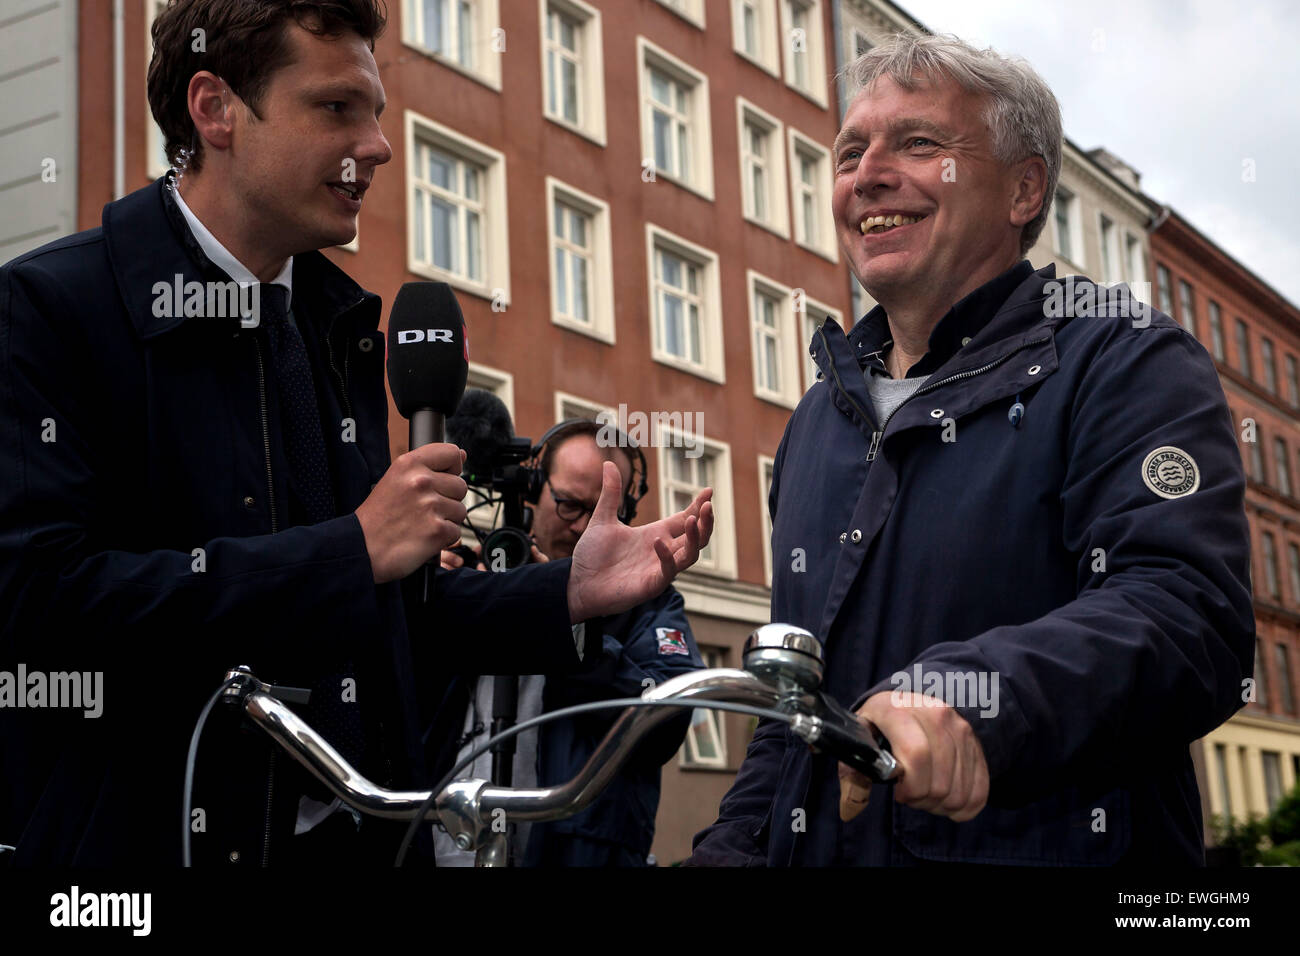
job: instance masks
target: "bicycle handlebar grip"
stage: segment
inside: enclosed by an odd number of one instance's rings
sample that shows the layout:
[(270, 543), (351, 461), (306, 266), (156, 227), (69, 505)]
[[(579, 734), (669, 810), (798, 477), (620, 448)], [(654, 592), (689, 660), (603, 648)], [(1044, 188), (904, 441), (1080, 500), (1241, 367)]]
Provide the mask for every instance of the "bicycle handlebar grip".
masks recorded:
[(815, 746), (862, 773), (875, 782), (893, 781), (901, 776), (902, 770), (891, 751), (889, 741), (872, 724), (857, 717), (824, 692), (821, 696), (822, 722), (821, 734)]

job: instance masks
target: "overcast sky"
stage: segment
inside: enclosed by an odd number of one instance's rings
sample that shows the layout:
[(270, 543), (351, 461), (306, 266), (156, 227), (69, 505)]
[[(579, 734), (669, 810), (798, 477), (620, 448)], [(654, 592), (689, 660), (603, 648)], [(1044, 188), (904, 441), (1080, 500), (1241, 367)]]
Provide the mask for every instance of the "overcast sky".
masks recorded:
[[(1060, 100), (1066, 135), (1085, 150), (1102, 145), (1140, 172), (1143, 191), (1171, 207), (1294, 303), (1300, 304), (1300, 40), (1300, 3), (1292, 0), (1056, 0), (897, 0), (898, 5), (935, 32), (954, 33), (971, 43), (1026, 57), (1041, 74)], [(1243, 182), (1243, 160), (1254, 159), (1256, 182)]]

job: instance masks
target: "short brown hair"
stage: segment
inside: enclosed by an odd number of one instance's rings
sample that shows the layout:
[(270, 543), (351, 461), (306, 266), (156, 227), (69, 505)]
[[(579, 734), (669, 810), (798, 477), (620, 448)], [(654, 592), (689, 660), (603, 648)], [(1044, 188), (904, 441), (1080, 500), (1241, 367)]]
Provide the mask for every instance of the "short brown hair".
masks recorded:
[(602, 423), (593, 419), (574, 419), (569, 421), (548, 440), (543, 450), (538, 466), (545, 476), (549, 478), (556, 453), (560, 447), (573, 438), (583, 435), (589, 436), (596, 441), (597, 446), (605, 460), (614, 461), (616, 452), (621, 453), (628, 463), (630, 471), (622, 490), (625, 495), (631, 492), (636, 475), (636, 466), (631, 452), (626, 447), (602, 445), (598, 437), (606, 429)]
[(148, 101), (154, 118), (163, 133), (168, 162), (196, 171), (200, 169), (202, 147), (188, 109), (188, 86), (194, 74), (205, 69), (221, 77), (255, 114), (274, 72), (292, 62), (285, 29), (290, 21), (318, 36), (336, 37), (352, 31), (368, 42), (372, 51), (387, 22), (383, 0), (171, 0), (150, 26), (154, 49), (147, 76)]

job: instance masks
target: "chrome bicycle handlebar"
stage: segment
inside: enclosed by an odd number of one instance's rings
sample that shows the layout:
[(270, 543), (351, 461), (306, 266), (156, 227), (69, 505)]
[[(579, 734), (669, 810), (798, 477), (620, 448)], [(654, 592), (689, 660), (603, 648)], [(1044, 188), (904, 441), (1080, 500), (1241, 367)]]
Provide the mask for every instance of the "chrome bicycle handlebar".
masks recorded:
[[(842, 760), (879, 782), (897, 778), (900, 769), (885, 739), (867, 722), (857, 718), (820, 689), (823, 667), (821, 644), (807, 631), (787, 625), (771, 624), (759, 628), (746, 639), (743, 669), (710, 669), (684, 674), (646, 691), (641, 699), (664, 704), (626, 708), (575, 778), (556, 787), (502, 788), (480, 779), (455, 780), (438, 794), (426, 816), (438, 819), (461, 850), (477, 849), (477, 866), (505, 866), (505, 827), (492, 825), (503, 820), (540, 821), (570, 817), (591, 805), (649, 732), (673, 715), (670, 701), (686, 706), (714, 706), (719, 702), (763, 707), (787, 718), (791, 730), (812, 747)], [(360, 774), (339, 753), (244, 666), (228, 672), (227, 700), (241, 703), (245, 714), (346, 804), (366, 814), (389, 819), (413, 820), (430, 801), (432, 791), (393, 791), (378, 786)]]

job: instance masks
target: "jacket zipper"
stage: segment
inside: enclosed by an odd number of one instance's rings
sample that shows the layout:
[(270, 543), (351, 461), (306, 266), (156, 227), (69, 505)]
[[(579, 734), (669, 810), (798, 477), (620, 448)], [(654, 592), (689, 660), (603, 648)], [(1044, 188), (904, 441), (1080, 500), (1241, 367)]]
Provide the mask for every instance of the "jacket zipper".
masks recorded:
[[(326, 335), (326, 344), (328, 363), (340, 387), (341, 393), (341, 399), (344, 407), (345, 415), (349, 418), (353, 418), (353, 416), (347, 389), (346, 377), (340, 374), (335, 363), (332, 336), (334, 325), (337, 320), (337, 315), (330, 323)], [(347, 367), (347, 354), (345, 354), (345, 371)]]
[(276, 750), (272, 749), (268, 765), (268, 778), (266, 794), (264, 826), (264, 838), (262, 851), (261, 866), (266, 868), (269, 864), (269, 844), (272, 826), (272, 802), (277, 754)]
[[(258, 369), (259, 399), (270, 510), (272, 533), (276, 533), (278, 529), (271, 461), (264, 364), (260, 341), (254, 336), (255, 351)], [(269, 860), (269, 844), (271, 832), (276, 756), (276, 752), (272, 750), (268, 768), (265, 808), (265, 820), (261, 864), (265, 868)]]
[(266, 470), (269, 498), (272, 534), (278, 530), (272, 474), (266, 394), (263, 357), (260, 342), (254, 337), (259, 379), (259, 398)]
[(905, 405), (914, 398), (950, 382), (973, 377), (988, 371), (1000, 365), (1019, 352), (1027, 348), (1045, 343), (1051, 339), (1050, 335), (1033, 341), (1024, 343), (997, 359), (979, 368), (956, 373), (939, 381), (920, 387), (894, 409), (881, 424), (879, 430), (873, 432), (872, 440), (866, 461), (872, 461), (876, 456), (883, 433), (892, 417)]

